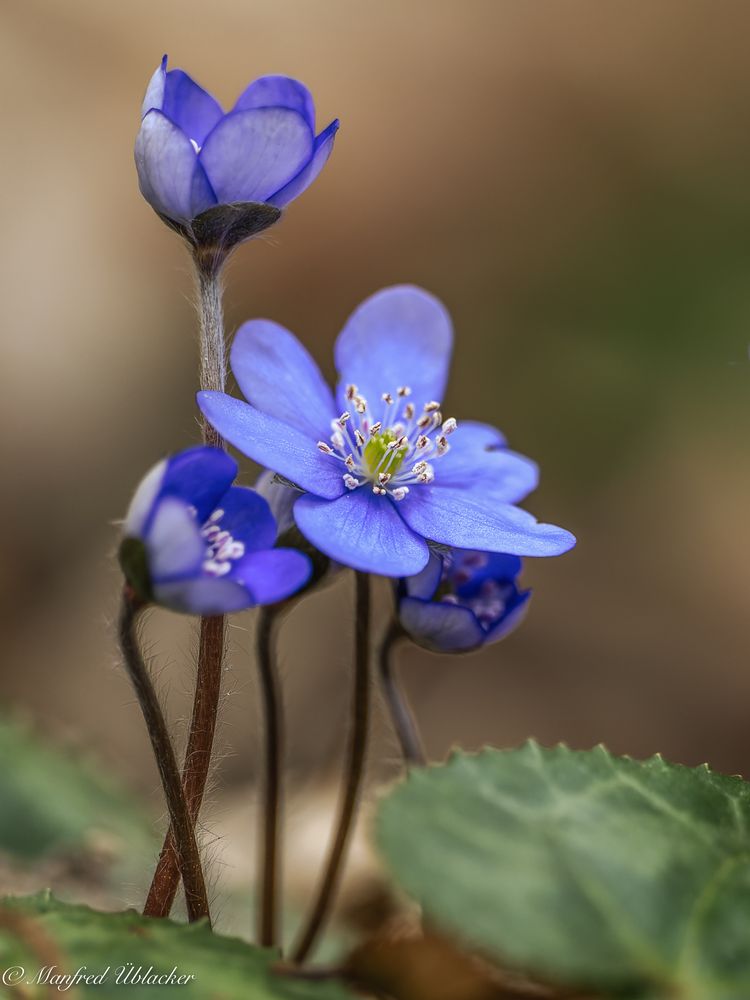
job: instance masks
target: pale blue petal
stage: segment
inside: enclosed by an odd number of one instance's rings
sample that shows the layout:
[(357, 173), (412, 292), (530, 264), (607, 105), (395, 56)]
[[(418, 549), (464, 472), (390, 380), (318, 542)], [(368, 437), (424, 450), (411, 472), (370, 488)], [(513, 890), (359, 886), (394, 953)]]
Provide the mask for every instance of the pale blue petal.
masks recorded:
[(231, 350), (231, 367), (240, 389), (248, 401), (258, 409), (311, 436), (328, 441), (331, 433), (331, 422), (336, 415), (332, 393), (313, 358), (292, 333), (270, 320), (252, 320), (242, 325), (236, 335)]
[(507, 449), (503, 435), (494, 428), (484, 424), (467, 421), (459, 421), (457, 430), (449, 437), (450, 450), (435, 463), (435, 473), (441, 485), (454, 486), (470, 489), (477, 487), (501, 502), (516, 503), (523, 499), (537, 487), (539, 478), (538, 466), (531, 460)]
[(255, 489), (268, 503), (272, 514), (276, 522), (279, 537), (294, 526), (293, 509), (294, 503), (301, 495), (299, 491), (278, 481), (275, 473), (269, 470), (265, 470), (259, 476), (255, 484)]
[(349, 383), (355, 384), (361, 394), (371, 403), (378, 401), (384, 392), (394, 393), (398, 387), (407, 386), (413, 390), (411, 399), (419, 410), (427, 401), (441, 401), (447, 380), (452, 350), (452, 324), (446, 309), (438, 299), (420, 288), (405, 285), (387, 288), (375, 294), (361, 304), (348, 320), (336, 343), (335, 360), (340, 379), (339, 400), (344, 401), (343, 389)]
[(443, 558), (434, 551), (430, 551), (429, 561), (422, 571), (414, 576), (409, 577), (403, 581), (406, 592), (408, 596), (425, 600), (430, 600), (436, 592), (441, 581), (443, 569)]
[(167, 460), (165, 459), (153, 466), (140, 482), (132, 499), (127, 512), (123, 526), (123, 533), (124, 537), (142, 538), (145, 527), (154, 508), (167, 467)]
[(524, 510), (483, 495), (479, 490), (468, 491), (452, 487), (441, 487), (437, 485), (415, 487), (399, 506), (399, 512), (408, 525), (416, 532), (439, 543), (469, 549), (477, 549), (526, 556), (553, 556), (563, 554), (575, 545), (575, 538), (570, 532), (556, 526), (537, 522), (533, 516)]
[(159, 110), (150, 110), (144, 118), (135, 145), (135, 160), (142, 194), (157, 212), (179, 222), (187, 223), (198, 214), (216, 203), (213, 192), (188, 137)]
[(345, 489), (342, 478), (344, 466), (332, 457), (324, 455), (318, 450), (315, 439), (235, 398), (219, 392), (199, 392), (197, 398), (199, 407), (206, 418), (222, 437), (259, 464), (279, 473), (302, 488), (318, 496), (332, 499), (342, 494)]
[(300, 195), (312, 184), (324, 167), (332, 151), (336, 134), (340, 124), (338, 120), (334, 120), (315, 140), (313, 154), (309, 163), (290, 181), (273, 195), (268, 198), (269, 203), (279, 208), (283, 208)]
[(294, 505), (294, 516), (299, 529), (318, 549), (336, 561), (361, 571), (396, 577), (417, 574), (428, 562), (429, 550), (424, 540), (413, 533), (400, 518), (389, 498), (375, 495), (369, 487), (362, 487), (331, 502), (304, 495)]
[(167, 57), (165, 54), (160, 64), (154, 72), (148, 84), (141, 108), (141, 119), (152, 109), (162, 110), (163, 105), (165, 88)]
[(199, 155), (199, 161), (203, 166), (219, 203), (265, 201), (293, 178), (310, 161), (313, 151), (313, 136), (306, 121), (299, 113), (283, 108), (264, 108), (255, 110), (232, 112), (224, 117), (207, 137)]
[(155, 584), (198, 573), (205, 555), (205, 544), (193, 514), (185, 503), (175, 498), (166, 498), (159, 502), (153, 516), (145, 541), (147, 550), (150, 576)]
[(309, 580), (312, 570), (312, 564), (306, 556), (293, 549), (280, 548), (254, 552), (238, 562), (231, 574), (231, 579), (241, 582), (251, 593), (255, 604), (268, 605), (284, 600), (299, 591)]
[(241, 585), (225, 578), (207, 576), (198, 577), (160, 584), (154, 587), (155, 603), (179, 612), (200, 615), (215, 615), (236, 612), (252, 606), (254, 602), (251, 594)]
[(415, 642), (437, 652), (465, 652), (480, 647), (485, 639), (484, 631), (472, 611), (462, 606), (438, 602), (428, 602), (417, 598), (405, 597), (399, 603), (399, 618), (402, 626)]

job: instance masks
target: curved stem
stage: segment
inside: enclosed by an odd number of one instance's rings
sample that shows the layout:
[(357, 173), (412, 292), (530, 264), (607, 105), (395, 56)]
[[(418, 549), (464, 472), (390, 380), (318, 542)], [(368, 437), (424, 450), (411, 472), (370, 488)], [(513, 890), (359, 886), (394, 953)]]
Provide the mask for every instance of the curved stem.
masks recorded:
[(355, 667), (352, 708), (352, 722), (344, 787), (335, 834), (314, 903), (300, 936), (292, 952), (292, 961), (299, 964), (305, 960), (315, 944), (329, 913), (341, 873), (360, 796), (366, 756), (370, 709), (369, 666), (370, 597), (369, 579), (367, 574), (356, 572)]
[(394, 730), (400, 743), (404, 758), (408, 766), (425, 766), (427, 761), (417, 724), (407, 698), (400, 684), (393, 661), (396, 646), (403, 633), (398, 624), (394, 621), (384, 638), (378, 653), (378, 663), (382, 687)]
[(179, 868), (184, 884), (189, 919), (193, 921), (204, 917), (210, 920), (209, 905), (194, 828), (180, 778), (178, 766), (164, 717), (147, 668), (140, 653), (136, 632), (136, 618), (143, 606), (126, 587), (124, 591), (119, 623), (119, 641), (125, 663), (145, 720), (162, 783), (174, 836)]
[(277, 902), (279, 889), (279, 824), (281, 804), (283, 725), (283, 707), (274, 658), (274, 648), (278, 607), (265, 607), (260, 610), (257, 627), (256, 656), (260, 676), (265, 726), (265, 777), (263, 819), (262, 855), (260, 886), (259, 943), (265, 947), (277, 946), (279, 938), (279, 918)]
[[(224, 616), (201, 617), (199, 648), (193, 709), (183, 768), (182, 783), (194, 826), (201, 808), (209, 773), (220, 698), (221, 680), (226, 640), (226, 625)], [(203, 260), (196, 254), (195, 268), (200, 326), (200, 389), (223, 391), (226, 383), (226, 368), (220, 263)], [(179, 883), (179, 870), (174, 835), (170, 828), (165, 838), (144, 909), (144, 915), (166, 917), (170, 913)], [(203, 417), (202, 430), (204, 443), (223, 448), (224, 441)]]

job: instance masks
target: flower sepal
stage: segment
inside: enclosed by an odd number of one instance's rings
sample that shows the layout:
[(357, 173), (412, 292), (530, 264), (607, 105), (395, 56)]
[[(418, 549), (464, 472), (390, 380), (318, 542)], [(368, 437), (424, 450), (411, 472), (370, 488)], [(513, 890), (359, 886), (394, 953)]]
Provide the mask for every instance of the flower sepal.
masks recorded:
[(200, 213), (188, 223), (184, 224), (161, 213), (157, 213), (164, 223), (171, 229), (181, 235), (188, 244), (202, 270), (211, 270), (221, 265), (237, 246), (264, 231), (278, 221), (281, 216), (281, 209), (264, 202), (237, 202), (214, 206)]
[(139, 538), (127, 537), (121, 541), (118, 552), (118, 559), (128, 585), (139, 602), (143, 604), (153, 603), (154, 598), (146, 546)]

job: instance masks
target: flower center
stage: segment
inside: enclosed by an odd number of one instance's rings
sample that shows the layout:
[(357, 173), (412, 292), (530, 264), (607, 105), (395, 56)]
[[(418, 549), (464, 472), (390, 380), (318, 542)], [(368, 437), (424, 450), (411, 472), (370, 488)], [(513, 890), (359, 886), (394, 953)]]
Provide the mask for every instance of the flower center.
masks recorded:
[(210, 575), (220, 577), (230, 572), (234, 562), (245, 554), (245, 544), (235, 540), (231, 533), (221, 528), (220, 523), (225, 513), (223, 509), (218, 509), (213, 512), (205, 523), (201, 531), (201, 535), (206, 541), (206, 550), (203, 563), (203, 570)]
[(457, 424), (453, 417), (443, 421), (439, 402), (426, 402), (420, 412), (409, 399), (412, 390), (406, 386), (398, 388), (395, 393), (383, 392), (377, 409), (359, 394), (356, 386), (348, 385), (345, 396), (352, 407), (332, 422), (331, 442), (319, 441), (317, 446), (320, 451), (343, 463), (346, 469), (342, 477), (347, 488), (353, 490), (369, 482), (375, 495), (389, 495), (396, 500), (403, 500), (412, 486), (432, 482), (435, 477), (433, 462), (449, 451), (448, 436), (456, 430)]

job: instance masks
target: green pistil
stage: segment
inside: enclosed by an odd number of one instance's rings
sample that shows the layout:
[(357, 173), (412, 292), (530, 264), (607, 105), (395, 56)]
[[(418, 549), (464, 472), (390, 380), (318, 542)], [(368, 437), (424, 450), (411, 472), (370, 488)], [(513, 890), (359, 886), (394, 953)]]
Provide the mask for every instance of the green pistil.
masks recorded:
[(398, 471), (408, 450), (408, 445), (394, 451), (390, 458), (384, 459), (389, 444), (398, 438), (391, 430), (386, 430), (371, 437), (364, 450), (363, 457), (364, 463), (372, 474), (375, 474), (376, 470), (381, 472), (386, 471), (392, 475)]

